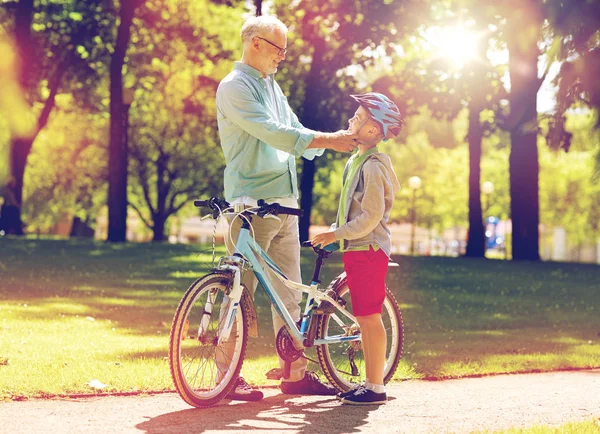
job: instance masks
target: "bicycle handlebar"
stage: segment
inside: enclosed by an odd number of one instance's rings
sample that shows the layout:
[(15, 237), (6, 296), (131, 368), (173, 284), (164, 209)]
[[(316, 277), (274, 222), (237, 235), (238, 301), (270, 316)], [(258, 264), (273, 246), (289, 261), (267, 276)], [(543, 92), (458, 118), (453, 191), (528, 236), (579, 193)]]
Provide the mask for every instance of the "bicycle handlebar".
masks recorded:
[[(283, 214), (299, 216), (303, 216), (303, 211), (300, 209), (281, 206), (279, 203), (268, 203), (261, 199), (258, 202), (258, 210), (256, 210), (256, 214), (261, 217), (263, 217), (268, 214), (278, 215), (279, 214)], [(194, 200), (194, 207), (208, 207), (213, 211), (213, 215), (231, 206), (226, 200), (216, 197), (212, 197), (208, 200)]]
[(281, 206), (279, 203), (273, 203), (271, 204), (267, 203), (262, 199), (258, 200), (258, 205), (261, 209), (256, 214), (263, 218), (267, 214), (274, 214), (272, 215), (285, 214), (299, 216), (303, 216), (303, 211), (300, 209)]

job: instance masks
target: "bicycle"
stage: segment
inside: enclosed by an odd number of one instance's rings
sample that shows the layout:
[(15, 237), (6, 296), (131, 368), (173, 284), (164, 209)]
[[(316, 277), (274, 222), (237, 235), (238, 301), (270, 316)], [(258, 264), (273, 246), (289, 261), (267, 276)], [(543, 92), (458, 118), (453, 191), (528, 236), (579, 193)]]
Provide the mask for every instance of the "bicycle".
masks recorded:
[[(351, 312), (351, 303), (345, 272), (335, 277), (324, 291), (319, 288), (319, 276), (324, 260), (340, 246), (332, 245), (321, 248), (306, 242), (302, 245), (312, 247), (317, 256), (311, 284), (307, 285), (289, 280), (262, 248), (251, 237), (252, 217), (277, 218), (278, 214), (301, 215), (301, 210), (259, 201), (257, 207), (251, 208), (236, 205), (232, 208), (225, 200), (215, 197), (205, 201), (194, 201), (195, 207), (209, 207), (215, 220), (224, 215), (243, 219), (234, 254), (220, 258), (217, 266), (206, 275), (193, 283), (181, 299), (173, 320), (170, 336), (169, 355), (171, 374), (177, 391), (184, 401), (195, 407), (208, 407), (226, 397), (235, 384), (242, 367), (249, 336), (258, 337), (256, 311), (249, 290), (240, 282), (243, 271), (251, 270), (263, 287), (270, 301), (287, 324), (276, 335), (276, 350), (284, 362), (283, 377), (288, 378), (291, 363), (304, 355), (304, 349), (315, 347), (321, 369), (332, 385), (343, 393), (364, 380), (365, 370), (359, 326)], [(401, 313), (394, 296), (387, 287), (382, 316), (388, 337), (384, 378), (385, 384), (393, 377), (403, 351), (403, 325)], [(272, 278), (280, 279), (287, 287), (307, 294), (303, 314), (299, 322), (294, 321), (273, 287)]]

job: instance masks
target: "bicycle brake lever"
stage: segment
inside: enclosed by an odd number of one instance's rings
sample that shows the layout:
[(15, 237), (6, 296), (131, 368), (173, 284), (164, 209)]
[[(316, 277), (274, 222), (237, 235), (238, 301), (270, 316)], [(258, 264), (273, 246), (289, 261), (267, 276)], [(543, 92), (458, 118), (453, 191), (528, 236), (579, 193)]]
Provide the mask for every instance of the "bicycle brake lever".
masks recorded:
[(201, 216), (201, 221), (207, 220), (208, 219), (212, 219), (213, 217), (213, 215), (212, 214), (208, 214), (206, 215), (202, 217)]

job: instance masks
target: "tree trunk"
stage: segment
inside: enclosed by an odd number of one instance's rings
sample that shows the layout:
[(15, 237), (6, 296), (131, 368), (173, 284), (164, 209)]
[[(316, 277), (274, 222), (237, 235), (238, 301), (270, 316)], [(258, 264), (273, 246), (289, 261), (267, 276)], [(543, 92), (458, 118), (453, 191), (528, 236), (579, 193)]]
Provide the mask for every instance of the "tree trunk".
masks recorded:
[(514, 18), (508, 33), (509, 64), (511, 85), (509, 127), (511, 142), (509, 162), (512, 232), (512, 260), (540, 260), (539, 251), (539, 167), (537, 143), (538, 128), (537, 115), (537, 93), (542, 81), (537, 77), (539, 52), (537, 44), (540, 34), (540, 21), (536, 21), (535, 12)]
[[(15, 39), (18, 55), (19, 81), (22, 89), (30, 91), (32, 84), (32, 77), (36, 67), (34, 60), (34, 49), (31, 31), (34, 8), (34, 0), (22, 0), (17, 3), (15, 13)], [(11, 142), (11, 174), (15, 182), (14, 192), (18, 203), (22, 205), (24, 178), (26, 163), (35, 137), (30, 138), (14, 138)], [(16, 230), (17, 235), (22, 235), (21, 205), (18, 208), (18, 214), (15, 218), (15, 222), (18, 226)]]
[(20, 72), (19, 79), (22, 89), (31, 90), (33, 85), (32, 81), (35, 74), (37, 65), (35, 61), (35, 51), (34, 42), (32, 36), (32, 25), (34, 9), (34, 0), (21, 0), (16, 4), (15, 17), (15, 38), (19, 59), (18, 67)]
[(157, 214), (154, 219), (153, 224), (153, 241), (158, 242), (164, 241), (167, 239), (165, 235), (165, 226), (166, 220), (162, 214)]
[(109, 180), (108, 203), (108, 232), (107, 241), (118, 242), (126, 242), (127, 204), (127, 178), (128, 152), (124, 135), (123, 90), (122, 69), (131, 34), (131, 27), (136, 5), (134, 0), (121, 1), (120, 20), (114, 52), (111, 59), (110, 70), (110, 131), (109, 154)]
[[(47, 124), (50, 114), (55, 106), (55, 100), (67, 65), (63, 62), (57, 65), (54, 77), (49, 84), (50, 92), (38, 119), (36, 127), (31, 137), (19, 137), (11, 139), (11, 174), (15, 181), (15, 195), (19, 206), (16, 219), (18, 226), (16, 231), (17, 235), (23, 235), (21, 215), (21, 208), (23, 200), (24, 177), (29, 153), (38, 134)], [(15, 38), (19, 56), (20, 82), (21, 88), (32, 94), (37, 84), (33, 80), (37, 66), (35, 62), (35, 49), (33, 40), (31, 36), (31, 28), (33, 16), (33, 0), (24, 0), (17, 4), (15, 20)]]
[(485, 237), (483, 221), (483, 215), (481, 203), (481, 188), (480, 190), (482, 144), (483, 130), (480, 121), (480, 116), (481, 108), (476, 104), (470, 104), (469, 111), (469, 128), (467, 137), (469, 145), (469, 223), (468, 236), (465, 257), (482, 258), (485, 256)]
[[(306, 85), (307, 90), (303, 106), (303, 114), (301, 122), (307, 128), (319, 131), (324, 129), (323, 120), (324, 119), (319, 111), (319, 106), (322, 96), (319, 90), (321, 81), (321, 73), (326, 70), (323, 59), (326, 47), (325, 41), (320, 38), (315, 38), (313, 46), (314, 50), (312, 58), (311, 67), (307, 78)], [(315, 160), (311, 160), (303, 159), (302, 174), (300, 186), (300, 190), (301, 196), (300, 205), (304, 213), (300, 220), (300, 240), (304, 241), (309, 239), (309, 229), (311, 222), (311, 214), (313, 199), (314, 176), (316, 171)]]
[[(468, 201), (469, 215), (469, 224), (465, 256), (475, 258), (485, 258), (485, 227), (483, 221), (484, 217), (481, 202), (481, 168), (483, 127), (480, 120), (481, 113), (486, 106), (486, 85), (486, 66), (480, 60), (471, 64), (468, 78), (470, 98), (468, 105), (469, 115), (469, 124), (467, 136), (469, 147), (469, 197)], [(478, 41), (478, 59), (486, 59), (486, 53), (489, 42), (488, 38), (483, 38)]]
[(256, 9), (256, 16), (261, 16), (262, 14), (262, 6), (263, 0), (254, 0), (255, 5)]
[(305, 241), (309, 239), (309, 230), (311, 222), (311, 218), (310, 218), (312, 207), (314, 183), (314, 176), (316, 171), (315, 160), (308, 160), (303, 158), (302, 161), (301, 194), (300, 203), (300, 208), (304, 211), (303, 215), (299, 218), (299, 226), (300, 240)]

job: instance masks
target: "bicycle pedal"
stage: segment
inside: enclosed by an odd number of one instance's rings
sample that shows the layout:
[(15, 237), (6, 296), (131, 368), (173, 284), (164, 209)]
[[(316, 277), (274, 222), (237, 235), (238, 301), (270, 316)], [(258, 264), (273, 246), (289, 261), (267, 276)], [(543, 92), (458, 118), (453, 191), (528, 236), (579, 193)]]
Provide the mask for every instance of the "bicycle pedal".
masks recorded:
[(283, 376), (281, 368), (273, 368), (265, 374), (266, 378), (270, 380), (279, 380), (283, 378)]

